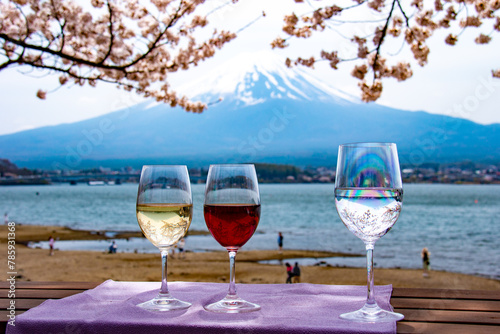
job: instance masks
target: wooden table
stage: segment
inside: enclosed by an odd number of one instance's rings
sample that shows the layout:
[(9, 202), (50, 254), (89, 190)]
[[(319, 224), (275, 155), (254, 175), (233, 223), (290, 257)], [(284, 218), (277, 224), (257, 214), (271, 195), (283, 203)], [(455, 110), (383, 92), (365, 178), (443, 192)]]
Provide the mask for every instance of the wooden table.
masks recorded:
[[(493, 333), (500, 334), (500, 291), (452, 290), (434, 289), (394, 288), (391, 299), (391, 303), (396, 311), (405, 315), (405, 319), (397, 324), (397, 333), (447, 333), (460, 334), (479, 333), (484, 334)], [(63, 298), (93, 288), (99, 284), (90, 282), (17, 282), (15, 291), (16, 299), (16, 316), (50, 298), (54, 299)], [(10, 301), (9, 296), (9, 282), (0, 282), (0, 333), (4, 333), (7, 325), (9, 311), (7, 311)]]

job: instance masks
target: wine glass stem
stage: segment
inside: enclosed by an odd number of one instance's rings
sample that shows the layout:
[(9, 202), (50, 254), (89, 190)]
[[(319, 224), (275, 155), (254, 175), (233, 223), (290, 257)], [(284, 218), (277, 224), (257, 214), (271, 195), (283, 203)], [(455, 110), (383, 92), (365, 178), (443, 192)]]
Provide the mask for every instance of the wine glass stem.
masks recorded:
[(236, 292), (235, 277), (235, 260), (236, 252), (234, 251), (229, 251), (230, 269), (230, 280), (229, 287), (228, 296), (237, 296)]
[(168, 249), (161, 249), (162, 269), (162, 279), (161, 283), (160, 294), (168, 295), (169, 293), (167, 281), (167, 265), (168, 253)]
[(375, 306), (376, 304), (375, 298), (374, 295), (374, 279), (373, 262), (373, 258), (374, 244), (366, 244), (367, 258), (367, 290), (368, 292), (366, 304), (368, 306)]

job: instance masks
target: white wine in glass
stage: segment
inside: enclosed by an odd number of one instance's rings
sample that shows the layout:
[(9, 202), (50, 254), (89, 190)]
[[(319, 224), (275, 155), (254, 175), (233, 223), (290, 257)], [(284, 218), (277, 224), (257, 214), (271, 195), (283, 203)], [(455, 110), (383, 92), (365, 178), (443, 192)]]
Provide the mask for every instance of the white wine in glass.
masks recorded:
[(176, 244), (186, 233), (190, 225), (192, 214), (192, 204), (156, 204), (137, 205), (137, 218), (142, 232), (151, 243), (158, 248), (169, 248)]
[(364, 242), (367, 254), (367, 285), (368, 295), (364, 306), (359, 310), (343, 314), (339, 317), (347, 320), (363, 322), (389, 322), (403, 319), (403, 315), (380, 308), (375, 301), (374, 288), (373, 261), (373, 254), (375, 242), (389, 231), (397, 220), (401, 212), (403, 192), (399, 163), (396, 145), (392, 143), (355, 143), (340, 145), (337, 164), (335, 187), (335, 202), (338, 214), (346, 227), (356, 236)]
[(153, 299), (140, 304), (137, 306), (154, 311), (167, 311), (185, 309), (192, 304), (173, 298), (168, 289), (167, 280), (167, 263), (168, 253), (187, 232), (192, 219), (192, 196), (187, 166), (143, 166), (139, 186), (136, 210), (138, 223), (145, 237), (160, 250), (162, 261), (162, 280), (159, 294)]

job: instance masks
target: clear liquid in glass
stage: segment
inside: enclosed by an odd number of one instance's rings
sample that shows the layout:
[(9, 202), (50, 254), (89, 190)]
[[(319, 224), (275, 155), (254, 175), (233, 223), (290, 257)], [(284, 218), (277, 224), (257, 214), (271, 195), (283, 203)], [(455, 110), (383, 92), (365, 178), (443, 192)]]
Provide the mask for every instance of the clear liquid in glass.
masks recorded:
[(359, 238), (368, 243), (373, 243), (388, 232), (396, 222), (401, 211), (403, 193), (402, 189), (376, 188), (337, 188), (335, 191), (335, 201), (338, 213), (342, 221), (349, 230)]

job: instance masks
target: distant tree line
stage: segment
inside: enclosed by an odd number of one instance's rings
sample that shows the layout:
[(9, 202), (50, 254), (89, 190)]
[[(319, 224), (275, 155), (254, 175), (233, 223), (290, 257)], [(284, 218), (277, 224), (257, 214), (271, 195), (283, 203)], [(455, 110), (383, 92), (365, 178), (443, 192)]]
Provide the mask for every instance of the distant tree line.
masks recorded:
[(296, 180), (298, 175), (303, 172), (299, 168), (291, 165), (264, 164), (255, 164), (256, 171), (259, 179), (259, 181), (268, 182), (281, 182), (286, 181), (289, 176), (291, 176)]
[[(447, 163), (427, 162), (416, 167), (411, 165), (400, 165), (405, 183), (412, 183), (428, 182), (435, 183), (454, 183), (461, 182), (484, 183), (498, 183), (500, 179), (500, 163), (481, 163), (468, 160), (460, 162)], [(261, 183), (330, 183), (335, 181), (334, 167), (317, 167), (309, 166), (303, 168), (291, 165), (264, 163), (254, 163), (260, 184)], [(38, 178), (43, 179), (49, 179), (59, 171), (30, 170), (26, 168), (21, 168), (7, 159), (0, 159), (0, 176), (10, 180), (12, 176), (24, 176), (28, 179)], [(65, 176), (85, 175), (89, 177), (98, 177), (105, 180), (111, 174), (110, 180), (117, 180), (114, 176), (139, 172), (131, 167), (126, 168), (126, 172), (99, 167), (84, 169), (77, 171), (71, 171)], [(206, 181), (209, 167), (191, 168), (189, 172), (193, 183), (202, 183)], [(136, 180), (131, 177), (124, 182), (138, 182), (139, 173)]]
[(35, 173), (34, 172), (26, 168), (19, 168), (13, 163), (6, 159), (0, 159), (0, 177), (4, 177), (7, 174), (12, 174), (25, 176), (28, 175), (32, 175)]

